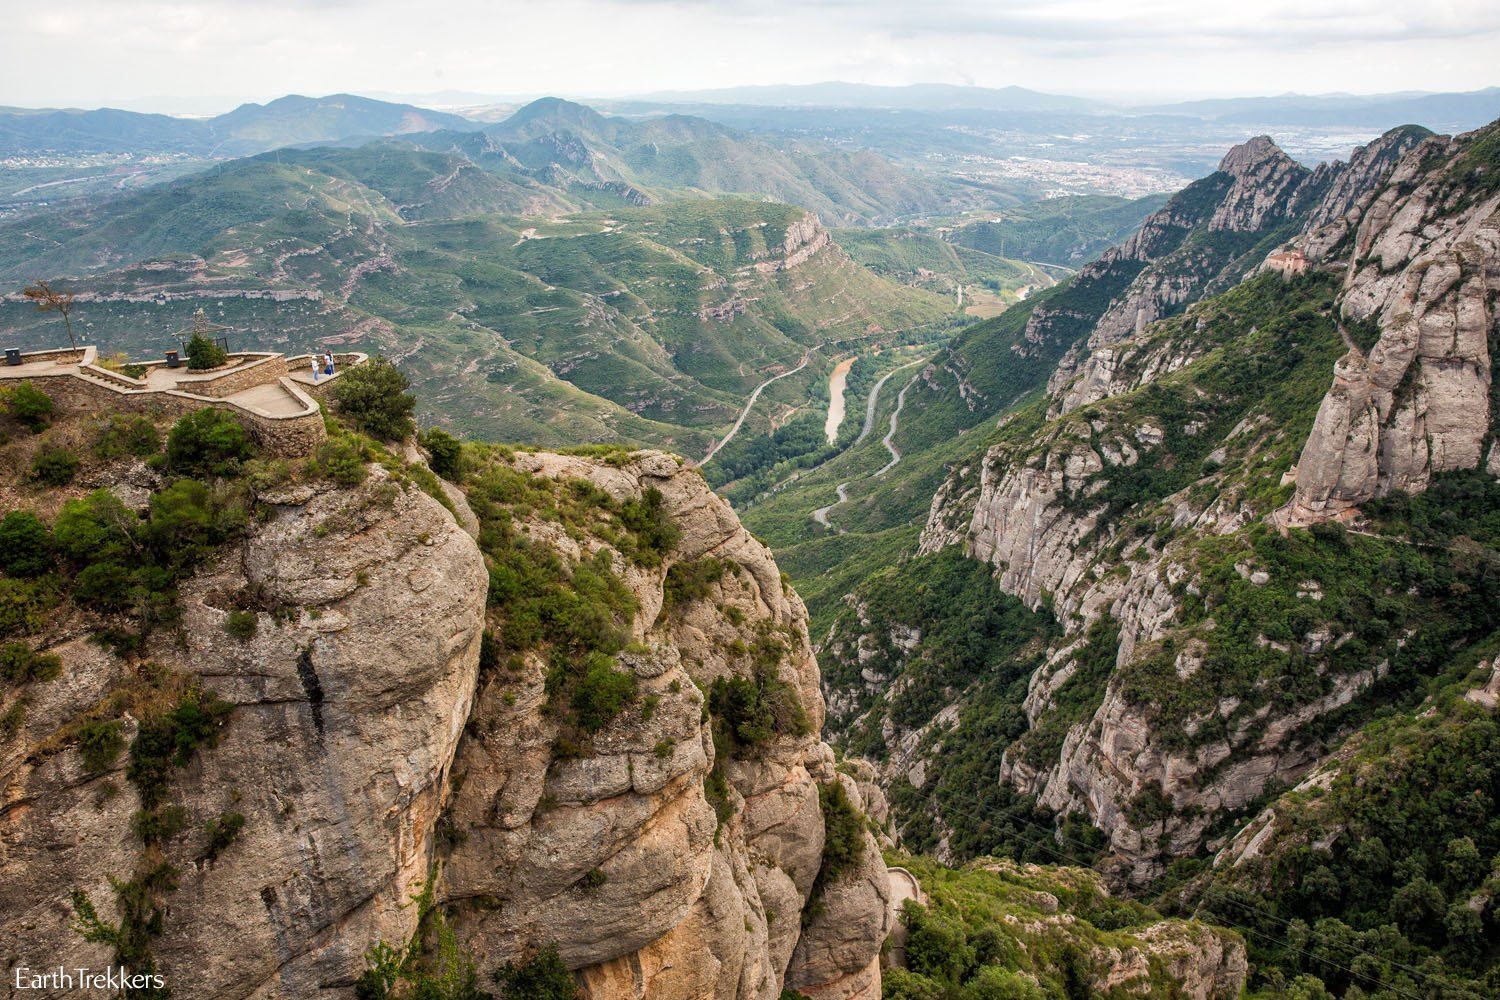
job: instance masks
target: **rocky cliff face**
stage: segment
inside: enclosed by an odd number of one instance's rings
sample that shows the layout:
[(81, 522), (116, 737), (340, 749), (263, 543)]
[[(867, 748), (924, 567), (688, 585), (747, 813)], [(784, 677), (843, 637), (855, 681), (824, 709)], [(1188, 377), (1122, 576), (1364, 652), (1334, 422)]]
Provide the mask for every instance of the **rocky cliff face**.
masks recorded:
[[(871, 837), (854, 871), (828, 888), (813, 919), (803, 917), (819, 871), (825, 840), (818, 785), (836, 781), (831, 750), (817, 738), (824, 710), (801, 602), (785, 585), (768, 550), (752, 538), (698, 476), (665, 455), (644, 455), (621, 468), (563, 456), (528, 454), (515, 461), (530, 476), (588, 482), (621, 501), (658, 489), (682, 534), (668, 562), (648, 570), (630, 566), (602, 539), (572, 539), (555, 524), (536, 517), (523, 529), (571, 562), (604, 556), (615, 563), (637, 604), (630, 649), (622, 656), (651, 712), (626, 712), (594, 736), (587, 753), (558, 756), (559, 718), (547, 710), (547, 663), (528, 655), (518, 671), (485, 675), (454, 767), (455, 795), (448, 822), (464, 835), (445, 860), (442, 892), (460, 936), (489, 966), (553, 943), (597, 997), (777, 997), (785, 984), (816, 998), (876, 997), (879, 993), (878, 952), (887, 931), (885, 866)], [(751, 650), (772, 633), (785, 645), (774, 676), (794, 690), (810, 724), (804, 734), (779, 736), (763, 747), (717, 757), (704, 695), (716, 681), (748, 676)], [(722, 574), (688, 602), (667, 597), (671, 566), (700, 566), (713, 559)], [(705, 782), (716, 772), (728, 781), (720, 819), (705, 793)]]
[(787, 227), (781, 244), (769, 249), (764, 260), (758, 260), (754, 265), (755, 270), (762, 273), (771, 273), (793, 270), (833, 242), (831, 236), (814, 214), (806, 213)]
[[(261, 997), (351, 996), (374, 943), (424, 942), (412, 896), (424, 888), (486, 985), (492, 970), (553, 946), (590, 998), (775, 998), (788, 986), (820, 1000), (879, 997), (878, 953), (889, 928), (885, 864), (858, 811), (873, 791), (838, 773), (820, 734), (823, 706), (803, 608), (770, 557), (695, 472), (656, 452), (597, 459), (526, 453), (495, 458), (507, 500), (503, 525), (492, 492), (476, 517), (459, 489), (446, 486), (447, 510), (391, 464), (352, 489), (319, 480), (250, 487), (257, 518), (179, 588), (180, 628), (156, 628), (145, 649), (99, 645), (100, 620), (68, 603), (25, 641), (60, 658), (59, 676), (24, 683), (4, 733), (0, 933), (12, 965), (103, 967), (119, 957), (162, 973), (176, 996)], [(543, 646), (498, 660), (488, 651), (508, 609), (486, 605), (492, 533), (520, 531), (531, 558), (566, 568), (585, 564), (629, 617), (629, 639), (608, 674), (630, 679), (630, 694), (582, 738)], [(795, 725), (766, 737), (722, 740), (716, 680), (770, 695)], [(667, 546), (651, 561), (622, 555), (633, 535), (603, 515), (650, 492)], [(825, 795), (842, 781), (857, 837), (836, 874), (825, 864)], [(90, 474), (142, 506), (163, 482), (139, 467)], [(515, 495), (559, 497), (584, 520), (559, 520), (555, 509), (508, 506)], [(168, 740), (161, 787), (143, 763), (160, 737)]]
[[(927, 554), (955, 544), (993, 567), (1000, 586), (1034, 608), (1051, 608), (1067, 630), (1033, 675), (1025, 707), (1030, 731), (1007, 752), (1002, 778), (1053, 811), (1080, 813), (1108, 833), (1115, 856), (1134, 878), (1159, 873), (1162, 858), (1197, 851), (1219, 815), (1246, 807), (1273, 780), (1294, 783), (1327, 749), (1309, 734), (1382, 683), (1392, 659), (1339, 653), (1359, 629), (1332, 619), (1278, 639), (1262, 630), (1249, 641), (1287, 664), (1241, 691), (1227, 672), (1255, 656), (1227, 650), (1224, 622), (1235, 588), (1265, 588), (1316, 609), (1328, 582), (1287, 576), (1254, 555), (1261, 522), (1290, 496), (1278, 523), (1296, 525), (1355, 513), (1359, 504), (1394, 490), (1421, 491), (1438, 472), (1486, 467), (1493, 437), (1490, 352), (1495, 341), (1496, 213), (1490, 131), (1449, 142), (1398, 129), (1339, 166), (1309, 175), (1257, 139), (1226, 156), (1211, 225), (1228, 231), (1257, 225), (1298, 240), (1329, 269), (1281, 294), (1261, 279), (1193, 306), (1182, 316), (1150, 323), (1169, 299), (1152, 264), (1094, 328), (1086, 359), (1076, 368), (1065, 358), (1052, 382), (1045, 423), (1022, 420), (982, 457), (957, 468), (935, 496), (920, 547)], [(1264, 692), (1277, 682), (1307, 689), (1274, 705)], [(1234, 266), (1194, 282), (1203, 289), (1242, 273)], [(1333, 389), (1323, 397), (1322, 373), (1339, 354)], [(1118, 254), (1136, 254), (1155, 237), (1147, 231)]]
[[(1100, 263), (1134, 261), (1142, 268), (1123, 292), (1116, 296), (1092, 328), (1086, 343), (1070, 352), (1059, 365), (1049, 382), (1049, 392), (1058, 397), (1057, 413), (1066, 412), (1099, 397), (1089, 388), (1099, 382), (1111, 361), (1109, 346), (1142, 333), (1151, 323), (1180, 311), (1188, 304), (1242, 272), (1246, 261), (1262, 239), (1272, 239), (1306, 208), (1312, 172), (1291, 159), (1266, 136), (1258, 136), (1228, 151), (1215, 173), (1192, 184), (1144, 222), (1142, 227), (1127, 243), (1107, 253)], [(1077, 378), (1084, 386), (1066, 393), (1067, 384)]]
[[(1344, 320), (1379, 333), (1367, 350), (1351, 338), (1348, 353), (1342, 358), (1296, 469), (1297, 492), (1284, 516), (1289, 524), (1303, 524), (1351, 514), (1361, 503), (1395, 490), (1421, 492), (1435, 473), (1487, 465), (1500, 472), (1493, 441), (1491, 352), (1496, 340), (1495, 305), (1500, 289), (1500, 193), (1456, 182), (1456, 177), (1474, 168), (1494, 139), (1493, 130), (1452, 141), (1431, 139), (1403, 160), (1387, 184), (1359, 215), (1340, 304)], [(1329, 238), (1315, 233), (1309, 240), (1323, 246)]]
[[(1068, 354), (1050, 379), (1049, 391), (1056, 399), (1051, 413), (1059, 415), (1134, 386), (1120, 383), (1115, 372), (1121, 361), (1116, 345), (1127, 339), (1138, 339), (1152, 322), (1175, 313), (1200, 297), (1224, 290), (1253, 268), (1279, 242), (1303, 232), (1310, 256), (1316, 259), (1332, 251), (1367, 204), (1386, 183), (1399, 161), (1427, 132), (1403, 126), (1354, 151), (1349, 160), (1323, 164), (1311, 171), (1292, 160), (1266, 136), (1256, 137), (1228, 151), (1215, 174), (1196, 182), (1148, 219), (1133, 239), (1109, 254), (1143, 263), (1145, 268), (1096, 322), (1085, 344)], [(1148, 378), (1180, 366), (1188, 359), (1180, 356), (1162, 360), (1144, 375)]]
[[(179, 872), (167, 917), (150, 949), (176, 996), (300, 997), (351, 984), (372, 941), (409, 939), (417, 919), (408, 894), (426, 877), (452, 760), (473, 694), (485, 591), (484, 567), (473, 542), (434, 500), (378, 474), (356, 491), (309, 486), (262, 495), (269, 517), (181, 589), (181, 637), (163, 632), (139, 660), (110, 653), (95, 643), (89, 623), (76, 613), (50, 623), (39, 644), (62, 657), (60, 679), (34, 687), (25, 723), (6, 738), (3, 835), (7, 889), (0, 903), (7, 954), (23, 965), (107, 966), (111, 948), (79, 938), (69, 891), (83, 890), (107, 920), (128, 921), (111, 880), (127, 880), (152, 852)], [(169, 801), (184, 832), (158, 848), (142, 848), (131, 827), (140, 803), (127, 756), (90, 768), (77, 743), (86, 722), (119, 718), (121, 741), (132, 744), (155, 706), (195, 687), (211, 690), (231, 705), (217, 749), (203, 751), (173, 776)], [(209, 858), (206, 825), (238, 814), (243, 828), (234, 844)], [(224, 631), (229, 612), (250, 607), (257, 623), (253, 636), (237, 642)]]

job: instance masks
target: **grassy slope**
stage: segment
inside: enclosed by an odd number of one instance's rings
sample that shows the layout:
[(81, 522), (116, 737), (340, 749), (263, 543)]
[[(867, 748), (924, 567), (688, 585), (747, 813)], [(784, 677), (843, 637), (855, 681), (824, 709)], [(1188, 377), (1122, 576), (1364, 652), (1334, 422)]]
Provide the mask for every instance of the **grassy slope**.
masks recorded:
[[(387, 146), (348, 151), (313, 150), (295, 165), (259, 158), (91, 209), (0, 226), (0, 272), (15, 280), (41, 273), (91, 273), (69, 285), (81, 291), (195, 292), (211, 286), (321, 292), (321, 299), (274, 303), (231, 297), (195, 301), (79, 304), (85, 333), (112, 349), (156, 354), (199, 305), (244, 337), (237, 345), (294, 350), (329, 340), (402, 358), (435, 415), (456, 428), (494, 438), (558, 443), (625, 438), (698, 453), (732, 420), (751, 389), (771, 370), (794, 365), (808, 347), (931, 323), (949, 311), (943, 299), (884, 280), (830, 247), (790, 271), (764, 273), (752, 265), (774, 258), (801, 209), (761, 202), (694, 200), (536, 224), (509, 216), (463, 214), (511, 202), (514, 191), (448, 156)], [(58, 335), (22, 303), (0, 309), (6, 324), (42, 342)], [(710, 318), (702, 310), (728, 306), (724, 318)]]
[(1166, 195), (1152, 195), (1136, 199), (1127, 199), (1110, 196), (1071, 196), (1028, 203), (997, 212), (998, 222), (993, 220), (971, 223), (954, 230), (948, 238), (957, 244), (991, 254), (1064, 265), (1077, 268), (1101, 255), (1105, 250), (1124, 241), (1140, 224), (1145, 217), (1168, 201)]

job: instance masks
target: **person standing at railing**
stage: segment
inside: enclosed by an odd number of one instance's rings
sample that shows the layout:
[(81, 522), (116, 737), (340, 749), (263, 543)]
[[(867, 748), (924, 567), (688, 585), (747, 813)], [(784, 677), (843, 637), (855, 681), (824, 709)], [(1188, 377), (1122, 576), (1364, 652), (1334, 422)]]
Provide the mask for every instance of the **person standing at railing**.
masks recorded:
[(318, 357), (315, 353), (309, 352), (309, 358), (313, 382), (315, 385), (318, 381), (320, 372), (319, 369), (319, 361)]
[(334, 360), (332, 353), (326, 350), (323, 357), (324, 363), (324, 374), (330, 376), (335, 375)]

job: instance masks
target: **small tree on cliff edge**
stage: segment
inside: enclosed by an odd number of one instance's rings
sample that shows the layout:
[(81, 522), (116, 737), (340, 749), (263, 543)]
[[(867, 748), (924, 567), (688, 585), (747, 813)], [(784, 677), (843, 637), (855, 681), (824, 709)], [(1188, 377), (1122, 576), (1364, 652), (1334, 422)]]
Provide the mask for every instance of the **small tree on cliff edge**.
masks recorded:
[(77, 344), (71, 324), (71, 313), (74, 301), (74, 293), (57, 290), (44, 281), (39, 280), (23, 290), (24, 297), (33, 302), (39, 312), (58, 312), (64, 320), (71, 347), (76, 350)]
[(409, 392), (409, 380), (394, 365), (384, 358), (377, 356), (364, 363), (345, 370), (339, 377), (334, 389), (339, 411), (359, 429), (379, 439), (390, 441), (400, 440), (414, 430), (413, 416), (416, 398)]

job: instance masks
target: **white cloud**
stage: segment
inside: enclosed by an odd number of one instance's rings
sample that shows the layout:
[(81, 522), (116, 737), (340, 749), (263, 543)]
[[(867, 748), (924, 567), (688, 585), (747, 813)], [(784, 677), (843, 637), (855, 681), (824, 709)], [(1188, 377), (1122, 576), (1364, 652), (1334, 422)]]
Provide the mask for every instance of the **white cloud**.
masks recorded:
[(1263, 0), (1254, 4), (1101, 0), (594, 0), (437, 0), (418, 6), (396, 0), (72, 0), (65, 8), (14, 13), (0, 41), (0, 104), (105, 104), (150, 95), (270, 97), (289, 92), (465, 90), (504, 94), (618, 95), (649, 90), (843, 79), (892, 84), (940, 81), (1110, 95), (1196, 96), (1296, 91), (1470, 90), (1500, 82), (1493, 71), (1500, 7), (1491, 1)]

